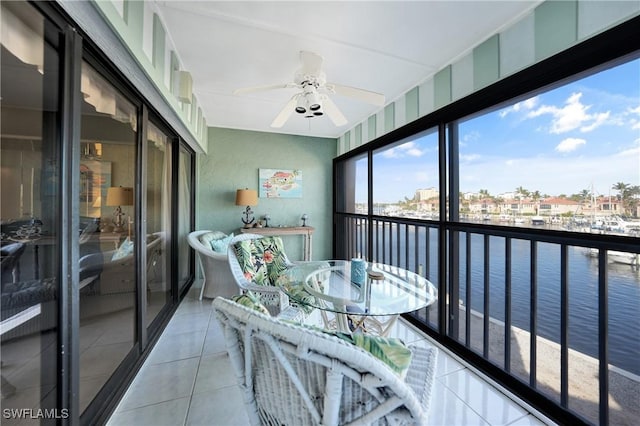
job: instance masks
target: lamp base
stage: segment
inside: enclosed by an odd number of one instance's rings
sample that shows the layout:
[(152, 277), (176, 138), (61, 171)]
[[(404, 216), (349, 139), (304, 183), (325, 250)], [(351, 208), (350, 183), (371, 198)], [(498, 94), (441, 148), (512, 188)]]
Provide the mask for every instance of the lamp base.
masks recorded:
[(250, 206), (247, 206), (244, 213), (244, 217), (242, 218), (241, 219), (244, 224), (244, 228), (246, 229), (252, 227), (252, 223), (253, 223), (255, 219), (252, 215), (253, 215), (253, 211), (251, 210)]

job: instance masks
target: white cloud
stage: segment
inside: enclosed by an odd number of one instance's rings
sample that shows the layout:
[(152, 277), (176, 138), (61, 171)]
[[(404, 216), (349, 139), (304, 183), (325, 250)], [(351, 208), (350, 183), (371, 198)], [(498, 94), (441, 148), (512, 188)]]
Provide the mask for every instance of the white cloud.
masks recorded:
[(608, 120), (610, 116), (610, 112), (608, 111), (605, 113), (600, 113), (593, 116), (594, 118), (593, 122), (588, 125), (580, 127), (580, 131), (584, 133), (589, 132), (600, 126)]
[(465, 154), (460, 154), (459, 157), (460, 162), (470, 162), (475, 161), (481, 158), (481, 155), (477, 154), (469, 154), (463, 155)]
[(559, 144), (554, 149), (559, 152), (566, 153), (571, 152), (575, 150), (580, 146), (586, 144), (586, 140), (578, 138), (566, 138)]
[(621, 151), (616, 154), (618, 156), (625, 157), (634, 156), (638, 157), (639, 162), (640, 160), (640, 139), (636, 139), (638, 140), (634, 141), (635, 146)]
[(515, 104), (500, 111), (499, 116), (503, 118), (509, 114), (513, 112), (518, 112), (522, 110), (528, 111), (534, 108), (538, 103), (540, 97), (536, 96), (523, 101), (519, 102)]
[(580, 100), (583, 93), (574, 93), (565, 101), (565, 105), (561, 108), (551, 105), (543, 105), (527, 114), (528, 118), (533, 118), (548, 114), (552, 116), (550, 132), (554, 134), (559, 134), (578, 129), (582, 132), (589, 132), (606, 122), (610, 115), (609, 111), (602, 113), (588, 114), (591, 105), (584, 105)]
[(392, 148), (384, 151), (383, 156), (386, 158), (401, 158), (406, 156), (419, 157), (424, 155), (425, 151), (419, 149), (415, 142), (409, 142)]
[[(585, 157), (575, 161), (568, 161), (563, 157), (535, 157), (510, 159), (502, 158), (486, 158), (487, 161), (471, 164), (460, 168), (460, 188), (462, 192), (477, 191), (481, 188), (487, 188), (491, 194), (496, 194), (514, 191), (516, 187), (521, 186), (531, 191), (537, 190), (552, 195), (577, 193), (593, 184), (595, 192), (606, 194), (611, 186), (616, 182), (622, 181), (636, 185), (640, 185), (639, 163), (640, 159), (640, 145), (635, 148), (614, 154), (595, 157)], [(511, 167), (505, 166), (505, 162), (509, 162), (515, 166)]]
[(480, 134), (478, 131), (474, 130), (463, 135), (459, 142), (460, 147), (466, 147), (470, 142), (472, 143), (479, 140), (480, 138)]
[[(629, 124), (632, 130), (636, 130), (640, 129), (640, 106), (639, 106), (635, 108), (628, 108), (625, 114), (625, 116), (631, 116), (631, 118), (629, 118)], [(638, 117), (633, 117), (636, 116)]]

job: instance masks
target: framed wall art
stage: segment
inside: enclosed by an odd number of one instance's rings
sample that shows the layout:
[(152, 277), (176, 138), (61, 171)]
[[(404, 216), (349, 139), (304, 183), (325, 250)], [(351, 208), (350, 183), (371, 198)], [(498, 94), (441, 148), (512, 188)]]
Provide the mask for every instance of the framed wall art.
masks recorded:
[(302, 198), (302, 174), (301, 170), (271, 169), (259, 169), (259, 196), (262, 198)]

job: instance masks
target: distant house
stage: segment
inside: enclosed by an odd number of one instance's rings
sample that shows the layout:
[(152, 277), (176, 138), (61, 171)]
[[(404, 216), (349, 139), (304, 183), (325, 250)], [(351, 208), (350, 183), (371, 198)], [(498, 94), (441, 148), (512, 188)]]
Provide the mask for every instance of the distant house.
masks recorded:
[(488, 198), (484, 198), (471, 202), (469, 205), (470, 212), (474, 214), (499, 214), (499, 209), (498, 205), (494, 199)]
[(543, 216), (557, 216), (571, 214), (575, 215), (584, 213), (581, 203), (567, 198), (555, 197), (549, 197), (539, 201), (539, 214)]

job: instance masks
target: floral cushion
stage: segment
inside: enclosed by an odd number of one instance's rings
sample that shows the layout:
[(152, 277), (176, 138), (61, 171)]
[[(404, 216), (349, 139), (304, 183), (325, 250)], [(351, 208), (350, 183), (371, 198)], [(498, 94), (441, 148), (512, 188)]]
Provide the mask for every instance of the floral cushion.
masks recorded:
[[(290, 297), (290, 304), (294, 306), (308, 314), (314, 310), (313, 306), (318, 304), (316, 297), (307, 291), (301, 283), (309, 274), (321, 268), (329, 268), (329, 263), (320, 261), (312, 262), (310, 261), (296, 264), (296, 268), (287, 274), (280, 274), (276, 279), (274, 283), (280, 287), (284, 287), (287, 293)], [(315, 290), (322, 293), (324, 288), (322, 279), (311, 283)]]
[(411, 363), (412, 353), (402, 340), (398, 338), (370, 335), (359, 333), (349, 334), (333, 330), (329, 330), (312, 325), (306, 324), (295, 323), (296, 325), (318, 331), (335, 336), (352, 344), (366, 351), (386, 364), (391, 370), (402, 378), (404, 378)]
[(269, 279), (271, 285), (275, 285), (278, 278), (282, 273), (282, 272), (288, 268), (287, 261), (282, 240), (280, 237), (265, 237), (255, 240), (256, 251), (263, 254), (262, 255), (264, 262), (267, 266), (267, 271)]
[(412, 356), (410, 349), (406, 347), (401, 339), (379, 336), (375, 336), (359, 333), (350, 334), (340, 333), (334, 333), (341, 339), (348, 341), (372, 354), (375, 357), (379, 359), (389, 366), (395, 373), (403, 378), (410, 365)]
[(254, 240), (244, 240), (236, 243), (234, 249), (235, 247), (236, 254), (240, 267), (243, 272), (245, 279), (257, 285), (270, 285), (267, 269), (267, 266), (264, 261), (262, 253), (258, 253)]
[(287, 259), (283, 249), (283, 243), (281, 237), (263, 237), (263, 238), (240, 241), (235, 246), (237, 258), (247, 280), (259, 285), (275, 285), (278, 278), (287, 267)]
[(245, 294), (237, 295), (232, 298), (233, 301), (239, 304), (257, 311), (270, 316), (270, 313), (266, 307), (262, 304), (259, 296), (249, 291)]

